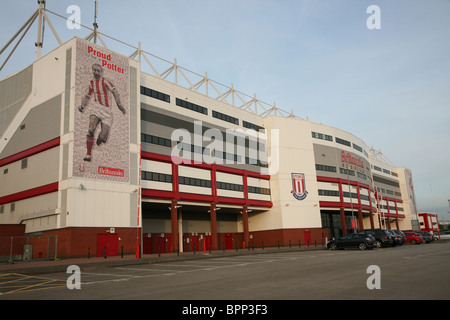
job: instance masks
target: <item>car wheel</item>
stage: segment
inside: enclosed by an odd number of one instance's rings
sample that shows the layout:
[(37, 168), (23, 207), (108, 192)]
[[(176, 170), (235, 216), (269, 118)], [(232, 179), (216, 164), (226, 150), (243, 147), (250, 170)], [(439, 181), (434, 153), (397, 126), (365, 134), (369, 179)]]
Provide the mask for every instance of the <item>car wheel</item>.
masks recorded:
[(381, 248), (382, 246), (382, 245), (381, 241), (377, 240), (376, 242), (376, 246), (377, 248)]
[(330, 249), (332, 250), (336, 250), (337, 249), (337, 245), (333, 243), (333, 244), (330, 245)]
[(364, 243), (360, 243), (359, 246), (358, 246), (360, 250), (366, 250), (367, 249), (367, 245)]
[(415, 243), (416, 245), (417, 241), (413, 239), (412, 239), (410, 243), (414, 245)]

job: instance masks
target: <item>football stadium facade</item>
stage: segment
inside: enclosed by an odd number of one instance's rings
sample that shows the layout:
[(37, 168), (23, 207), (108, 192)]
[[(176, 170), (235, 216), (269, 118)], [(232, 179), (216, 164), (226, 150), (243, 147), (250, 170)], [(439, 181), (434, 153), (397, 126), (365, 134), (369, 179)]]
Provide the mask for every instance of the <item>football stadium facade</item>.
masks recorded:
[[(206, 75), (196, 84), (190, 82), (185, 71), (175, 64), (165, 73), (148, 74), (141, 69), (141, 53), (127, 57), (86, 40), (73, 38), (17, 73), (0, 80), (0, 229), (2, 235), (26, 235), (37, 238), (53, 237), (58, 257), (131, 253), (146, 253), (244, 248), (248, 246), (307, 245), (320, 243), (347, 233), (369, 228), (412, 230), (411, 220), (417, 219), (411, 170), (385, 162), (359, 138), (347, 131), (276, 112), (254, 112), (259, 102), (256, 98), (246, 103), (234, 88), (222, 93)], [(39, 244), (35, 243), (33, 255), (39, 254)], [(165, 77), (169, 72), (176, 76), (173, 81)]]

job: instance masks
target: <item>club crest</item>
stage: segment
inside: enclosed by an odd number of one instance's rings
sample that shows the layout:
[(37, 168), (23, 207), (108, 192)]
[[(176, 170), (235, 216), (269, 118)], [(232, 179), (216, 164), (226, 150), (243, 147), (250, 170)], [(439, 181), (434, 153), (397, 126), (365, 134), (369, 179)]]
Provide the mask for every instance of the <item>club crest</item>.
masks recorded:
[(303, 173), (291, 173), (292, 181), (292, 190), (291, 192), (296, 199), (299, 200), (304, 200), (309, 192), (306, 191), (305, 176)]

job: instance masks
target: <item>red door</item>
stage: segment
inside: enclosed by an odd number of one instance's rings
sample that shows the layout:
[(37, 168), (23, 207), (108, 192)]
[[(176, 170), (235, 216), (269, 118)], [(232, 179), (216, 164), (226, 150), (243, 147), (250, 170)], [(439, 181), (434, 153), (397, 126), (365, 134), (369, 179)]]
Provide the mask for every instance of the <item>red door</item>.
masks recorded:
[(310, 245), (311, 243), (311, 236), (309, 231), (307, 231), (304, 233), (305, 241), (305, 245)]
[(225, 233), (225, 249), (227, 250), (231, 250), (233, 248), (232, 233)]
[(152, 234), (153, 252), (156, 253), (165, 253), (166, 251), (166, 245), (165, 240), (163, 235), (162, 237), (160, 233), (154, 233)]
[(118, 254), (118, 235), (116, 234), (98, 234), (97, 237), (97, 255), (98, 257), (107, 256), (117, 256)]
[(198, 238), (199, 239), (198, 235), (194, 235), (190, 237), (191, 243), (191, 250), (197, 252), (199, 251), (199, 242)]
[(145, 233), (143, 235), (143, 254), (152, 254), (152, 241), (151, 234)]

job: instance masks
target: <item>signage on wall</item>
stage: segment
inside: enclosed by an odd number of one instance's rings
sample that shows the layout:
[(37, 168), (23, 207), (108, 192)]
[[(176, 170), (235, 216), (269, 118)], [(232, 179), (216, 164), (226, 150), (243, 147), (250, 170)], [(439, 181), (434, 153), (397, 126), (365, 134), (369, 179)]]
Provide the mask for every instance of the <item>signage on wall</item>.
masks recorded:
[(364, 174), (364, 163), (361, 158), (353, 155), (349, 152), (347, 152), (341, 151), (341, 158), (342, 166), (344, 169), (348, 169), (357, 171)]
[(304, 200), (307, 196), (308, 192), (306, 191), (305, 176), (303, 173), (291, 173), (292, 183), (292, 190), (291, 192), (296, 199), (299, 200)]
[(87, 41), (77, 39), (76, 57), (74, 132), (73, 165), (73, 175), (79, 177), (122, 182), (129, 182), (129, 119), (128, 115), (129, 107), (129, 62), (127, 58)]

